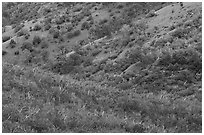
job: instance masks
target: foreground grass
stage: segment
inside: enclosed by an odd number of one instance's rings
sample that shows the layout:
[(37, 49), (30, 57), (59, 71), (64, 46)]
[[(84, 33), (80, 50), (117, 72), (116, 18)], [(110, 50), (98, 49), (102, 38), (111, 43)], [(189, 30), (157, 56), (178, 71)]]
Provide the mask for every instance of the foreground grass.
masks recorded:
[(6, 63), (3, 63), (2, 106), (2, 116), (3, 132), (39, 132), (92, 132), (141, 132), (139, 133), (148, 132), (201, 132), (202, 127), (201, 102), (193, 96), (179, 97), (164, 91), (157, 94), (150, 93), (140, 94), (136, 92), (139, 87), (136, 89), (129, 89), (125, 91), (110, 87), (94, 83), (90, 81), (77, 81), (68, 76), (57, 75), (50, 72), (46, 72), (39, 69), (28, 69)]

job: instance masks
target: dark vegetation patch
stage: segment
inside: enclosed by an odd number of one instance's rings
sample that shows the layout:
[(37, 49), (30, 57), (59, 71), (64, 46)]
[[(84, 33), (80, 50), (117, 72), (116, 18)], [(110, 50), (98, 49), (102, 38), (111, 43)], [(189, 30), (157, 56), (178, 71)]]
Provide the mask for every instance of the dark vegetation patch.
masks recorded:
[(9, 36), (3, 36), (2, 39), (3, 42), (7, 42), (6, 41), (10, 40), (11, 37)]

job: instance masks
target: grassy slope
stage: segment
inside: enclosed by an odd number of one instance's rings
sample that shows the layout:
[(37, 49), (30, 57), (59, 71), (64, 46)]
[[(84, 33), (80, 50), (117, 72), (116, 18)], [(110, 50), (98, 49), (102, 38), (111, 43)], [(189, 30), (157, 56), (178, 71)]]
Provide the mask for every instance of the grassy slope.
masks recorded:
[[(14, 56), (13, 53), (20, 48), (22, 43), (25, 41), (24, 37), (17, 38), (17, 47), (13, 49), (5, 49), (8, 43), (4, 42), (3, 48), (8, 51), (7, 55), (3, 56), (3, 83), (2, 87), (3, 123), (3, 132), (108, 132), (174, 132), (201, 132), (202, 126), (201, 104), (202, 100), (201, 92), (202, 60), (201, 44), (202, 38), (194, 35), (201, 35), (200, 27), (202, 18), (199, 3), (185, 3), (183, 8), (176, 4), (167, 6), (155, 12), (159, 15), (151, 17), (146, 17), (142, 14), (142, 18), (135, 22), (136, 25), (130, 27), (136, 31), (130, 37), (135, 39), (126, 45), (124, 41), (127, 41), (128, 30), (121, 32), (97, 45), (81, 50), (86, 52), (94, 62), (89, 66), (79, 65), (79, 69), (68, 75), (61, 75), (35, 67), (26, 67), (22, 65), (13, 65), (17, 60), (22, 61), (30, 52), (24, 52), (19, 56)], [(49, 46), (47, 50), (50, 54), (50, 58), (54, 58), (58, 53), (58, 45), (62, 46), (67, 44), (68, 48), (74, 44), (77, 40), (86, 38), (86, 31), (82, 31), (82, 34), (70, 40), (70, 42), (55, 43), (59, 39), (53, 39), (48, 33), (48, 40)], [(92, 14), (97, 23), (96, 12), (107, 18), (107, 8), (94, 10), (95, 6), (93, 5)], [(127, 70), (128, 67), (137, 62), (143, 67), (138, 74)], [(28, 41), (32, 41), (33, 35), (41, 35), (46, 32), (39, 31), (35, 32), (31, 31)], [(13, 29), (7, 29), (3, 36), (9, 35), (13, 37)], [(54, 11), (51, 15), (57, 14), (57, 5), (51, 4)], [(116, 53), (116, 58), (105, 59), (110, 56), (111, 52)], [(148, 27), (142, 32), (138, 30), (143, 28), (145, 23)], [(125, 55), (124, 50), (128, 50), (130, 55)], [(25, 23), (25, 26), (34, 26), (33, 24)], [(108, 8), (116, 9), (117, 4)], [(98, 54), (96, 53), (99, 49), (103, 50)], [(79, 24), (81, 24), (86, 18), (84, 18)], [(150, 37), (145, 36), (149, 32)], [(58, 11), (63, 13), (63, 9)], [(57, 26), (52, 23), (52, 27)], [(97, 56), (92, 56), (95, 52)], [(138, 70), (137, 65), (134, 70)], [(141, 40), (145, 38), (145, 42)], [(37, 23), (41, 22), (38, 19)], [(80, 25), (75, 28), (80, 28)], [(164, 44), (168, 47), (163, 46)]]

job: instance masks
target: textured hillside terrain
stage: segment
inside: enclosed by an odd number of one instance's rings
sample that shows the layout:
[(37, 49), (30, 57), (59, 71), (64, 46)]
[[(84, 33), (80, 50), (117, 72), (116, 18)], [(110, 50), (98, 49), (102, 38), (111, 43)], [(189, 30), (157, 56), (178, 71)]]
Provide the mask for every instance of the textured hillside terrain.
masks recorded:
[(62, 3), (58, 2), (52, 3), (36, 3), (32, 2), (18, 3), (4, 2), (2, 6), (2, 71), (2, 129), (4, 133), (18, 132), (31, 133), (84, 133), (88, 132), (95, 133), (127, 133), (202, 133), (202, 3), (195, 2), (173, 3), (158, 2), (122, 3)]

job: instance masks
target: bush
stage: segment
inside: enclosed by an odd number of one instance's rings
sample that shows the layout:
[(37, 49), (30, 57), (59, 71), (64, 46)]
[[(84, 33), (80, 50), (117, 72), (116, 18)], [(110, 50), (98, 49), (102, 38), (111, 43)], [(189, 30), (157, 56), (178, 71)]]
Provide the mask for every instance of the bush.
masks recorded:
[(46, 49), (50, 46), (49, 45), (46, 41), (42, 41), (41, 44), (41, 49)]
[(158, 15), (154, 12), (156, 11), (151, 11), (146, 15), (146, 19), (147, 18), (153, 17)]
[(11, 37), (9, 36), (2, 36), (2, 41), (5, 42), (9, 40), (10, 40)]
[(107, 36), (108, 37), (112, 36), (111, 35), (111, 28), (107, 25), (103, 25), (101, 26), (97, 25), (96, 28), (94, 28), (90, 29), (89, 33), (90, 31), (90, 35), (91, 35), (97, 39)]
[(30, 51), (32, 50), (33, 44), (29, 42), (24, 42), (21, 47), (22, 51), (24, 51), (26, 49)]
[(9, 45), (9, 47), (14, 48), (15, 48), (16, 44), (16, 42), (12, 39), (11, 38)]
[(87, 31), (90, 27), (89, 23), (85, 21), (86, 22), (83, 22), (81, 26), (81, 30), (83, 30), (87, 29)]
[(55, 31), (53, 34), (53, 38), (59, 38), (60, 34), (59, 31)]
[(99, 25), (103, 25), (109, 21), (106, 19), (102, 19), (104, 20), (100, 20)]
[(15, 51), (14, 55), (19, 55), (19, 51)]
[(38, 47), (38, 46), (41, 42), (41, 38), (39, 36), (34, 36), (33, 41), (33, 43), (34, 47)]
[(37, 31), (41, 30), (41, 26), (38, 24), (36, 24), (33, 29), (33, 31)]
[(43, 61), (46, 62), (49, 60), (49, 51), (45, 51), (45, 50), (41, 52), (41, 56)]
[(28, 31), (23, 29), (22, 29), (17, 33), (17, 37), (20, 37), (28, 34)]
[(6, 55), (8, 52), (3, 50), (2, 51), (2, 56)]
[(67, 32), (71, 32), (69, 31), (73, 30), (73, 26), (74, 25), (70, 24), (66, 26)]
[(52, 25), (48, 24), (44, 26), (44, 30), (46, 31), (50, 29), (52, 27), (50, 26)]
[(184, 36), (188, 33), (187, 29), (179, 28), (177, 29), (176, 29), (169, 34), (173, 37), (184, 38), (186, 37)]
[(65, 21), (66, 20), (62, 17), (61, 17), (57, 19), (56, 22), (57, 25), (63, 24)]
[(67, 33), (67, 38), (70, 39), (74, 37), (79, 36), (81, 32), (80, 30), (75, 30), (77, 31)]
[(15, 33), (22, 29), (24, 26), (23, 24), (16, 26), (14, 30)]

